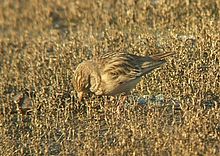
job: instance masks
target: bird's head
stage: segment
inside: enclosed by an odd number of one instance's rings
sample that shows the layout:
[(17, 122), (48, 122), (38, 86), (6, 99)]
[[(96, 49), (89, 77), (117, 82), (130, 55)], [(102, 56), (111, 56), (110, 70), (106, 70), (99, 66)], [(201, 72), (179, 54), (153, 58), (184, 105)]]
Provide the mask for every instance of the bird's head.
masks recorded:
[(76, 90), (78, 98), (79, 98), (79, 101), (81, 101), (84, 95), (85, 94), (89, 92), (90, 84), (90, 71), (88, 67), (88, 62), (83, 62), (79, 64), (76, 69), (74, 73), (72, 82), (73, 82), (74, 89)]

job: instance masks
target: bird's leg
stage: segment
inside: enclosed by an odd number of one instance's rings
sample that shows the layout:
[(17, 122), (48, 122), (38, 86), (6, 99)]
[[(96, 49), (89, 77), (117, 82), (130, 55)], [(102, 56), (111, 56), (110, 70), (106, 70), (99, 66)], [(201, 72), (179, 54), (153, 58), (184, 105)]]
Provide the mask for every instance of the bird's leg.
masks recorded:
[(126, 93), (122, 95), (121, 94), (119, 102), (117, 104), (117, 113), (120, 114), (124, 109), (125, 103), (128, 97), (128, 95), (131, 93)]
[(128, 96), (128, 94), (124, 95), (122, 95), (120, 101), (120, 103), (118, 104), (124, 105), (124, 103), (125, 103)]

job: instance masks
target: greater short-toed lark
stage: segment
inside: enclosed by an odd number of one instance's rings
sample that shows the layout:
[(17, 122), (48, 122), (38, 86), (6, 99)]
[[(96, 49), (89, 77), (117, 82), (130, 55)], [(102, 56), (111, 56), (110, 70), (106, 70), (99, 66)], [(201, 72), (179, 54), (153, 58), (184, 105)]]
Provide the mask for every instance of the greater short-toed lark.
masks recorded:
[(112, 96), (121, 93), (129, 93), (131, 89), (133, 89), (140, 80), (142, 76), (147, 74), (161, 65), (166, 62), (164, 58), (173, 54), (169, 52), (170, 53), (162, 53), (154, 55), (148, 56), (138, 56), (133, 54), (123, 53), (109, 53), (97, 58), (90, 60), (85, 61), (79, 64), (76, 69), (74, 73), (73, 80), (74, 87), (77, 92), (80, 101), (85, 93), (89, 93), (90, 92), (96, 95), (108, 95)]

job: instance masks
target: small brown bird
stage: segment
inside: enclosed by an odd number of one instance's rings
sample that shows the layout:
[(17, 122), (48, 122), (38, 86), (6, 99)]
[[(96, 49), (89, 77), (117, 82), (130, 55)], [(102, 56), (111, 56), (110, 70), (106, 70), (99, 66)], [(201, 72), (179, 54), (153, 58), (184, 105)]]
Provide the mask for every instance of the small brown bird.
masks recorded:
[(85, 61), (79, 64), (76, 69), (74, 73), (73, 80), (73, 84), (76, 91), (77, 91), (78, 96), (80, 102), (84, 94), (90, 92), (96, 95), (106, 95), (113, 96), (117, 94), (123, 93), (128, 94), (136, 85), (140, 81), (142, 76), (146, 75), (166, 62), (163, 58), (174, 54), (170, 52), (168, 53), (160, 53), (155, 55), (149, 56), (138, 56), (133, 54), (123, 53), (108, 53), (102, 56), (95, 59)]

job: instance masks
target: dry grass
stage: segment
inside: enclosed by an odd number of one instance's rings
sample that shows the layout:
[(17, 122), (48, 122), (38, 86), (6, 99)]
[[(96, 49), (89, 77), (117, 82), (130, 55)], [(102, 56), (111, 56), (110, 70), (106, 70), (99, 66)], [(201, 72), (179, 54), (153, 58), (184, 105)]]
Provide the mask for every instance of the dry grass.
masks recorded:
[[(0, 155), (148, 155), (220, 155), (220, 62), (220, 4), (218, 0), (184, 1), (169, 1), (159, 0), (145, 1), (141, 0), (115, 1), (86, 1), (54, 0), (50, 2), (33, 0), (29, 1), (13, 1), (3, 0), (0, 4), (0, 111)], [(75, 92), (71, 82), (71, 77), (76, 66), (81, 61), (108, 51), (120, 51), (122, 50), (142, 55), (156, 53), (160, 51), (173, 51), (177, 54), (168, 60), (167, 64), (155, 72), (143, 79), (129, 98), (120, 114), (117, 113), (116, 106), (120, 101), (120, 97), (112, 100), (107, 97), (92, 97), (79, 104), (74, 97)], [(164, 100), (162, 105), (155, 105), (152, 101), (142, 106), (137, 104), (138, 99), (147, 95), (152, 96), (162, 95)], [(31, 108), (26, 110), (25, 107)]]

